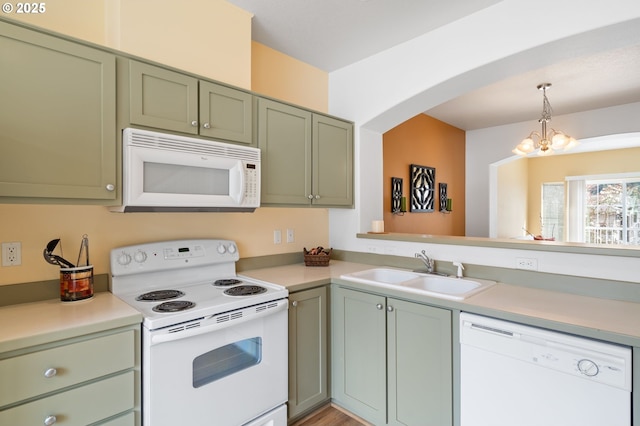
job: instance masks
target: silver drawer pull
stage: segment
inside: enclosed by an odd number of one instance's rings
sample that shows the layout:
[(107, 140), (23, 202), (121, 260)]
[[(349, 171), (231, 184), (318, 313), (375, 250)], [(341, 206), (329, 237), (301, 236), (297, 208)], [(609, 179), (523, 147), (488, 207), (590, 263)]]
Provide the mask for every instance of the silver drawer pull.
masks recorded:
[(292, 304), (293, 307), (297, 307), (298, 303), (297, 301), (293, 301)]
[(57, 375), (57, 369), (55, 368), (49, 368), (44, 372), (44, 376), (47, 378), (49, 378), (53, 377)]
[(194, 120), (191, 122), (191, 126), (193, 127), (197, 127), (198, 125), (198, 121)]
[(50, 415), (45, 418), (44, 423), (45, 426), (50, 426), (55, 424), (57, 420), (56, 416), (52, 415)]
[(382, 310), (384, 306), (382, 304), (378, 303), (376, 306), (376, 307), (378, 310)]

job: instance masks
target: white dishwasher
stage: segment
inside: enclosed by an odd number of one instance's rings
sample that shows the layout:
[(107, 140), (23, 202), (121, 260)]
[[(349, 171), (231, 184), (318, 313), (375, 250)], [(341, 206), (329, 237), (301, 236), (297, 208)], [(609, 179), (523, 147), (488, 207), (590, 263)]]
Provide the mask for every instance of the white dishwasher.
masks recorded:
[(461, 375), (461, 426), (631, 426), (631, 348), (462, 312), (460, 316)]

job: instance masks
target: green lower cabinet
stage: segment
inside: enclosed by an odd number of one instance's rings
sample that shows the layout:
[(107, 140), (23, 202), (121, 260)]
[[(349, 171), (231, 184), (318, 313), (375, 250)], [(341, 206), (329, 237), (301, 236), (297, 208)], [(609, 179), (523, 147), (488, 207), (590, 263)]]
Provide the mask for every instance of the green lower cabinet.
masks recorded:
[(327, 305), (328, 299), (326, 286), (293, 293), (289, 295), (290, 308), (289, 313), (289, 384), (288, 417), (292, 419), (328, 400), (328, 386)]
[(424, 425), (443, 426), (452, 424), (452, 364), (451, 311), (401, 300), (387, 299), (387, 371), (388, 425)]
[(335, 402), (355, 414), (376, 425), (443, 426), (452, 424), (451, 312), (443, 309), (369, 293), (336, 287), (332, 293), (332, 396)]

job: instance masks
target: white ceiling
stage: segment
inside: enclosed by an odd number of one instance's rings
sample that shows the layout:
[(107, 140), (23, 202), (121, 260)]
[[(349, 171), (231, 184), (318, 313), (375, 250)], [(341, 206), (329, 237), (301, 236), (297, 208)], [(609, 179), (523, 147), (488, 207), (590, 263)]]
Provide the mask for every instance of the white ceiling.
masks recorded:
[[(341, 68), (494, 4), (500, 0), (227, 0), (232, 3), (254, 14), (252, 25), (252, 39), (327, 72)], [(640, 45), (631, 45), (620, 49), (567, 60), (501, 81), (458, 97), (424, 112), (429, 115), (464, 130), (470, 130), (529, 120), (536, 121), (542, 108), (542, 97), (535, 85), (548, 81), (554, 85), (547, 93), (555, 116), (640, 101)]]

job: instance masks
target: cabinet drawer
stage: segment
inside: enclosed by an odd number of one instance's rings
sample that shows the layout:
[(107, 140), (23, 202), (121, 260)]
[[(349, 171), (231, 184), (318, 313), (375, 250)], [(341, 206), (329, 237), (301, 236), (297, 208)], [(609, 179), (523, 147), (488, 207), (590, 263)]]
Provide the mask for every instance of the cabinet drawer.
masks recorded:
[(134, 374), (132, 371), (117, 376), (63, 392), (0, 412), (0, 425), (42, 425), (49, 416), (56, 416), (55, 425), (72, 426), (84, 426), (132, 409), (134, 405)]
[(63, 388), (112, 373), (134, 367), (134, 330), (124, 332), (18, 356), (0, 361), (0, 376), (2, 380), (0, 384), (0, 407), (42, 394)]
[(129, 413), (125, 415), (100, 424), (100, 426), (135, 426), (135, 415), (133, 412), (129, 412)]

